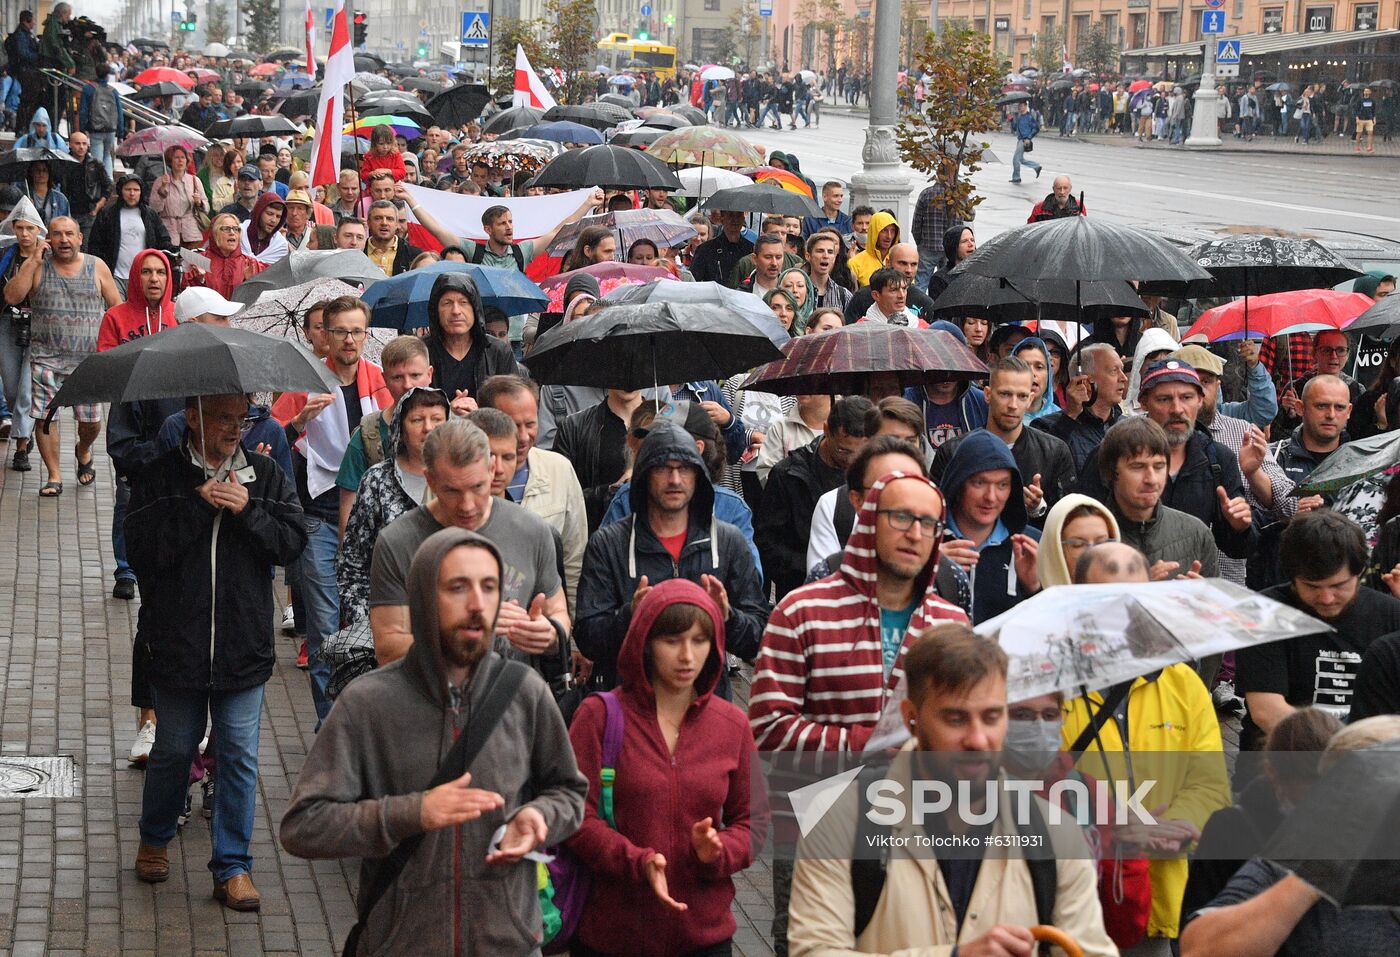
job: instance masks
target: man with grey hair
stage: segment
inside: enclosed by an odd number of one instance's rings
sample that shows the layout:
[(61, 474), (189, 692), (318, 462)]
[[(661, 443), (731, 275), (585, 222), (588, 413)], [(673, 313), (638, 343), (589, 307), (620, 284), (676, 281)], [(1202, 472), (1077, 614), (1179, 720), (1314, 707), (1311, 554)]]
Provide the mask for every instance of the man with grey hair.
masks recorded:
[(396, 276), (410, 269), (412, 262), (424, 251), (409, 243), (398, 235), (399, 211), (392, 200), (377, 200), (371, 203), (367, 216), (368, 236), (364, 250), (367, 256), (388, 276)]
[(492, 496), (493, 466), (489, 440), (481, 428), (457, 419), (432, 430), (423, 449), (426, 482), (433, 498), (390, 523), (380, 534), (374, 548), (370, 576), (370, 619), (378, 662), (383, 665), (402, 657), (413, 643), (408, 606), (408, 570), (414, 554), (430, 535), (446, 527), (468, 529), (490, 540), (500, 552), (503, 570), (501, 577), (502, 605), (495, 631), (494, 649), (507, 657), (529, 661), (532, 657), (554, 654), (570, 632), (570, 620), (558, 569), (553, 533), (545, 521), (514, 502)]
[(1094, 343), (1083, 347), (1079, 355), (1079, 374), (1071, 378), (1070, 391), (1085, 390), (1088, 398), (1078, 415), (1072, 415), (1068, 409), (1033, 421), (1032, 426), (1049, 432), (1069, 445), (1076, 474), (1082, 475), (1086, 461), (1103, 439), (1107, 431), (1122, 415), (1120, 405), (1126, 395), (1128, 382), (1122, 359), (1110, 344)]

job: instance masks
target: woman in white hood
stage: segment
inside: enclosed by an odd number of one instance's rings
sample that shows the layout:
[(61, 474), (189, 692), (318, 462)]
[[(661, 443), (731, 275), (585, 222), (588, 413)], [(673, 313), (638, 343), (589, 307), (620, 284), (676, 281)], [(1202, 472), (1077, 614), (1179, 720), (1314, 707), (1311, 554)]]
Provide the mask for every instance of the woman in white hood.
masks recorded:
[[(32, 378), (29, 365), (28, 324), (21, 316), (27, 317), (23, 302), (19, 307), (0, 309), (0, 380), (3, 384), (4, 403), (10, 411), (0, 418), (0, 432), (8, 435), (14, 449), (12, 468), (17, 471), (28, 471), (33, 422), (30, 411)], [(40, 242), (47, 236), (47, 230), (33, 202), (27, 196), (20, 196), (10, 214), (0, 225), (0, 291), (16, 273), (25, 260), (38, 252)]]
[(1135, 350), (1127, 394), (1120, 406), (1125, 414), (1139, 414), (1143, 412), (1138, 401), (1138, 396), (1142, 371), (1153, 362), (1178, 349), (1180, 344), (1166, 331), (1152, 326), (1143, 332)]

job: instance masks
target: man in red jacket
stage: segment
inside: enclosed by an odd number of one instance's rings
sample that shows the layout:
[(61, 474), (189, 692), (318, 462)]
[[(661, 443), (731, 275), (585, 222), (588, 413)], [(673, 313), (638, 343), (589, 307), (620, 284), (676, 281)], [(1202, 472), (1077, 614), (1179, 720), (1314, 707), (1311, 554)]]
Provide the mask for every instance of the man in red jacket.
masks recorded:
[[(176, 325), (171, 289), (171, 265), (166, 255), (157, 249), (144, 249), (134, 258), (129, 274), (126, 300), (108, 309), (102, 318), (98, 334), (97, 348), (99, 352)], [(116, 481), (112, 520), (112, 544), (116, 567), (112, 597), (129, 601), (135, 597), (136, 578), (126, 559), (123, 528), (130, 492), (128, 483), (120, 478)]]
[[(938, 596), (935, 585), (938, 550), (947, 510), (942, 494), (927, 478), (895, 472), (875, 482), (866, 495), (837, 573), (790, 591), (771, 614), (756, 664), (748, 716), (760, 751), (863, 751), (890, 696), (903, 676), (903, 655), (908, 644), (930, 626), (945, 621), (968, 622), (963, 611)], [(774, 952), (786, 955), (787, 907), (797, 829), (788, 807), (774, 808)]]
[(1077, 200), (1072, 194), (1072, 183), (1068, 175), (1061, 174), (1054, 179), (1052, 192), (1034, 206), (1027, 222), (1031, 223), (1088, 214), (1081, 199)]

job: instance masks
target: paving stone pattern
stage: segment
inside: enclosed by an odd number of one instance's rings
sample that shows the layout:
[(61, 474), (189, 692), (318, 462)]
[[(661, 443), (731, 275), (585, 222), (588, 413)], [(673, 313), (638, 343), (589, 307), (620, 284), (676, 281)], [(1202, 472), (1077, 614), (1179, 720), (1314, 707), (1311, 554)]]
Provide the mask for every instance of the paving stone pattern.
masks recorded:
[[(285, 853), (275, 842), (275, 830), (313, 737), (314, 713), (304, 673), (295, 668), (295, 648), (289, 638), (278, 638), (278, 666), (267, 687), (261, 732), (259, 800), (253, 847), (254, 880), (262, 896), (261, 914), (238, 914), (211, 900), (210, 839), (196, 787), (193, 817), (170, 847), (171, 880), (153, 887), (137, 880), (131, 868), (136, 852), (143, 775), (126, 762), (137, 714), (128, 704), (132, 641), (138, 604), (112, 599), (110, 528), (113, 479), (99, 439), (97, 483), (85, 489), (77, 485), (71, 448), (72, 421), (62, 417), (64, 494), (54, 501), (37, 496), (45, 473), (36, 451), (32, 472), (0, 471), (0, 757), (71, 755), (78, 770), (77, 798), (0, 799), (0, 957), (286, 956), (333, 957), (352, 924), (356, 862), (307, 862)], [(751, 957), (773, 954), (768, 937), (772, 912), (768, 866), (761, 860), (737, 878), (735, 954)], [(7, 466), (11, 449), (0, 442)]]

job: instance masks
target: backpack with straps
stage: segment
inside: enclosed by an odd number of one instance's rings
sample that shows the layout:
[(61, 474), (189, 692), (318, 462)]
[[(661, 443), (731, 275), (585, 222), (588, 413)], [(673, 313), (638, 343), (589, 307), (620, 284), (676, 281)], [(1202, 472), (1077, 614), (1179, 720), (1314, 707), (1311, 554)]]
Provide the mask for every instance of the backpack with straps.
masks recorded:
[[(1029, 833), (1042, 837), (1039, 848), (1027, 848), (1025, 862), (1030, 872), (1037, 924), (1053, 926), (1058, 882), (1057, 866), (1045, 821), (1037, 801), (1028, 802), (1030, 814)], [(853, 937), (858, 938), (870, 923), (883, 891), (887, 874), (889, 849), (885, 849), (877, 860), (853, 852), (850, 873), (854, 902)], [(856, 849), (873, 846), (880, 836), (890, 832), (891, 826), (874, 824), (864, 812), (858, 818)], [(1039, 946), (1040, 957), (1048, 957), (1050, 944), (1043, 941)], [(866, 772), (859, 779), (860, 793), (865, 794)]]
[[(478, 265), (482, 265), (488, 248), (486, 241), (476, 241), (471, 262)], [(513, 243), (509, 247), (515, 260), (517, 270), (524, 274), (525, 264), (523, 254), (518, 245)]]

